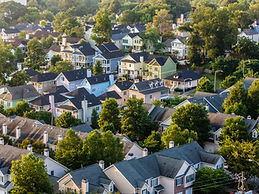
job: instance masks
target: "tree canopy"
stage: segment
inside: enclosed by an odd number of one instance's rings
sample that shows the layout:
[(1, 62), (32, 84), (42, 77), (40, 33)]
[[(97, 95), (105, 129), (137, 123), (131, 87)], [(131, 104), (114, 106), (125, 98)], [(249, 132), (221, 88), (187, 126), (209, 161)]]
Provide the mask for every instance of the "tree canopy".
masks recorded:
[(197, 91), (206, 92), (213, 92), (213, 85), (209, 79), (205, 77), (202, 77), (199, 81), (197, 86), (196, 89)]
[[(56, 65), (51, 65), (49, 69), (49, 72), (52, 72), (56, 74), (60, 74), (60, 73), (73, 70), (74, 66), (70, 63), (72, 62), (66, 61), (59, 61), (58, 57), (56, 58), (57, 60), (55, 64)], [(51, 61), (54, 62), (54, 61), (55, 60)]]
[(58, 117), (55, 121), (55, 125), (59, 127), (67, 128), (75, 126), (82, 124), (82, 121), (74, 117), (71, 112), (64, 112), (63, 114)]

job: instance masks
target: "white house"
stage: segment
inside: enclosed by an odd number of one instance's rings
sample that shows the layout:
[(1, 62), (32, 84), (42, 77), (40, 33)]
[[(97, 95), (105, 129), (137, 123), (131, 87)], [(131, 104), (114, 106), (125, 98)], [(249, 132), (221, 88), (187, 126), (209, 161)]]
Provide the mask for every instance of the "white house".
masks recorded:
[(185, 59), (187, 55), (187, 46), (184, 42), (185, 38), (177, 38), (173, 40), (172, 40), (170, 44), (170, 52), (175, 55), (176, 55), (177, 59)]
[(245, 37), (250, 39), (251, 40), (256, 41), (254, 42), (259, 42), (259, 29), (258, 27), (253, 29), (248, 29), (241, 32), (238, 36), (241, 37)]

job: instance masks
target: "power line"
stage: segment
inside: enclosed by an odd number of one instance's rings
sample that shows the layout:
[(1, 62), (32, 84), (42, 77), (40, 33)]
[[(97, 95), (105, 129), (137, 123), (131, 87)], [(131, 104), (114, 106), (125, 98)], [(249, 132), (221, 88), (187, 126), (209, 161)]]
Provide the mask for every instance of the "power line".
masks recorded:
[(194, 187), (193, 191), (202, 190), (200, 189), (205, 189), (213, 187), (218, 186), (228, 185), (233, 183), (237, 181), (235, 180), (228, 180), (230, 181), (226, 181), (220, 184), (212, 184), (205, 187), (197, 188)]
[(217, 184), (220, 184), (230, 182), (237, 181), (232, 179), (230, 180), (226, 180), (218, 181), (213, 183), (202, 185), (194, 188), (197, 190), (201, 189), (206, 187), (217, 186)]

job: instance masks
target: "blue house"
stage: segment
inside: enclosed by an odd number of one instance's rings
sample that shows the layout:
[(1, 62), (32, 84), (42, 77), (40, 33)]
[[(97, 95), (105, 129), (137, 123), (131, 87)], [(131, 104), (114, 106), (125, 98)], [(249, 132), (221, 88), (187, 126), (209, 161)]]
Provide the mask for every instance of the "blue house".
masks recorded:
[(117, 72), (118, 70), (118, 66), (120, 62), (120, 61), (124, 55), (114, 43), (109, 43), (105, 44), (99, 45), (95, 47), (96, 53), (95, 52), (94, 62), (99, 61), (101, 62), (103, 68), (103, 72), (107, 74), (110, 73)]

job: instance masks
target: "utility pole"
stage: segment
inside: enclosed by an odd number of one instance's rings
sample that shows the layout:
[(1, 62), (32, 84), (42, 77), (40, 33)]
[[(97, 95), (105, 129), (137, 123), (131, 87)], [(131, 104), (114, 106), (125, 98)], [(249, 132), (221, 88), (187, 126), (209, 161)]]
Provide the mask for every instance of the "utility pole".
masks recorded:
[(245, 193), (244, 182), (244, 171), (242, 171), (241, 174), (241, 193), (244, 194)]

